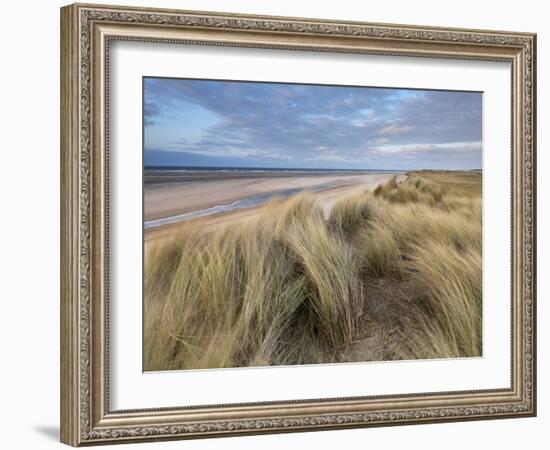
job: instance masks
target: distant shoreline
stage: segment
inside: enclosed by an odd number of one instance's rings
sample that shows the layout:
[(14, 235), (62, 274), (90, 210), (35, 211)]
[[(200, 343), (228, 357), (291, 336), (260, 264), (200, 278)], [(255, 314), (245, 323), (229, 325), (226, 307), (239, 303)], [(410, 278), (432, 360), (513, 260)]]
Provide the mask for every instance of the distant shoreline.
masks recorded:
[(243, 198), (241, 199), (195, 211), (162, 218), (145, 221), (144, 226), (145, 229), (153, 229), (161, 226), (174, 224), (199, 218), (228, 213), (238, 210), (245, 209), (249, 209), (259, 207), (271, 201), (285, 199), (305, 191), (317, 193), (347, 186), (337, 183), (334, 184), (322, 184), (300, 188), (283, 189)]
[[(157, 166), (153, 168), (149, 165), (144, 172), (144, 229), (147, 234), (174, 227), (196, 220), (212, 222), (214, 218), (217, 223), (221, 216), (233, 217), (244, 214), (271, 201), (290, 197), (304, 191), (313, 192), (328, 211), (333, 200), (327, 202), (329, 197), (339, 197), (344, 193), (356, 189), (372, 189), (382, 182), (388, 181), (392, 176), (405, 174), (409, 171), (318, 169), (289, 169), (229, 167)], [(482, 169), (472, 169), (464, 172), (481, 173)], [(427, 169), (417, 173), (429, 173), (434, 171)], [(458, 172), (448, 170), (439, 172)]]
[(387, 181), (398, 173), (357, 173), (295, 173), (283, 175), (271, 172), (263, 173), (244, 173), (231, 174), (223, 173), (213, 177), (210, 172), (204, 171), (198, 174), (194, 172), (191, 177), (184, 175), (186, 182), (174, 181), (173, 177), (167, 177), (173, 182), (144, 186), (144, 230), (149, 235), (154, 231), (178, 226), (190, 221), (212, 219), (218, 222), (220, 216), (236, 217), (274, 200), (290, 197), (304, 191), (313, 192), (322, 204), (329, 208), (338, 197), (357, 189), (373, 189), (379, 184)]

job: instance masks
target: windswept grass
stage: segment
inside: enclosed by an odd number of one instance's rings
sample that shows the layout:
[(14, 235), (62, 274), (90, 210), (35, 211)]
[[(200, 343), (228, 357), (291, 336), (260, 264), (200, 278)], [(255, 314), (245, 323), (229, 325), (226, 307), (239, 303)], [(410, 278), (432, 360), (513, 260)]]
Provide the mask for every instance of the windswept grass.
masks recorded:
[(144, 370), (158, 370), (322, 363), (384, 359), (402, 359), (480, 356), (482, 351), (481, 308), (481, 173), (418, 172), (409, 175), (404, 182), (397, 178), (371, 192), (354, 193), (338, 202), (327, 221), (313, 194), (301, 194), (286, 201), (267, 205), (257, 219), (229, 224), (208, 233), (190, 225), (172, 239), (162, 241), (148, 250), (145, 268)]

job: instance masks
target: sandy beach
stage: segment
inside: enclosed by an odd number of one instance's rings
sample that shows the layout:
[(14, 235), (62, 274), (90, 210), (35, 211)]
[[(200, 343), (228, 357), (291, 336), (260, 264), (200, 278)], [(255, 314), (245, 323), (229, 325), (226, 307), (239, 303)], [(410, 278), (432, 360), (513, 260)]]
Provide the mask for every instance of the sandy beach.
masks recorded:
[(273, 195), (276, 199), (278, 193), (287, 194), (295, 191), (308, 190), (314, 192), (327, 217), (333, 204), (341, 197), (357, 189), (370, 190), (387, 181), (396, 174), (390, 173), (338, 172), (334, 173), (320, 172), (307, 173), (277, 172), (253, 172), (213, 173), (209, 171), (204, 172), (153, 174), (146, 176), (144, 192), (144, 216), (146, 224), (162, 223), (163, 219), (176, 217), (173, 223), (164, 224), (160, 226), (146, 227), (145, 234), (146, 241), (171, 234), (187, 224), (200, 222), (201, 227), (210, 228), (231, 221), (253, 217), (262, 205), (248, 207), (188, 220), (177, 220), (179, 216), (223, 205), (228, 205), (243, 199), (256, 198), (263, 195)]

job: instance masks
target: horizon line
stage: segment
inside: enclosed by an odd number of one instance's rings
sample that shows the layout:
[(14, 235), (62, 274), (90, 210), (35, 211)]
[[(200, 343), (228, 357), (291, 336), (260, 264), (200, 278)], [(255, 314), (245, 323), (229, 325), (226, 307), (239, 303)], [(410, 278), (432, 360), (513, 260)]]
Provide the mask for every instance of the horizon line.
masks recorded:
[(324, 167), (280, 167), (258, 166), (247, 166), (225, 165), (195, 165), (173, 164), (144, 164), (143, 169), (162, 168), (183, 168), (206, 169), (247, 169), (282, 170), (321, 170), (325, 171), (329, 170), (348, 171), (363, 171), (367, 170), (372, 171), (482, 171), (482, 168), (460, 168), (456, 169), (450, 168), (413, 168), (405, 169), (393, 168), (389, 169), (375, 168), (362, 168), (358, 169), (346, 168), (340, 168), (334, 167), (330, 168)]

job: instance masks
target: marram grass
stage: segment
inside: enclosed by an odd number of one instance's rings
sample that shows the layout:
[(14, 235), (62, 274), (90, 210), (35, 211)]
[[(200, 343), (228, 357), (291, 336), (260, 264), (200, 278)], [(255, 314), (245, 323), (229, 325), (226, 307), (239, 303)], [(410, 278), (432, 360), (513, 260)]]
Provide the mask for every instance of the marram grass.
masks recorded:
[(166, 370), (304, 364), (381, 360), (480, 356), (482, 351), (481, 319), (482, 315), (482, 267), (481, 174), (473, 172), (419, 172), (410, 174), (402, 183), (396, 178), (372, 192), (353, 193), (335, 204), (327, 221), (313, 194), (304, 193), (263, 207), (257, 219), (236, 222), (205, 232), (190, 224), (172, 238), (159, 241), (148, 249), (145, 266), (144, 357), (145, 370)]

